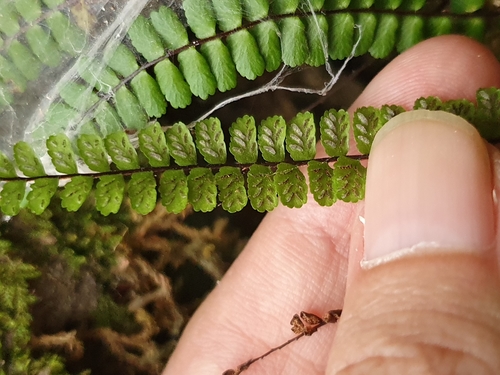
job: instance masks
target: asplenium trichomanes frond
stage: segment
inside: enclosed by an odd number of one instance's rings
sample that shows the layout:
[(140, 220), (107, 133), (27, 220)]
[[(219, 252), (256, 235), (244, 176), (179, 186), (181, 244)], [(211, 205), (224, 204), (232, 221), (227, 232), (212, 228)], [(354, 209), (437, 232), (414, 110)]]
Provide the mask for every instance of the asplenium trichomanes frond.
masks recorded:
[[(249, 202), (258, 211), (271, 211), (280, 201), (288, 207), (301, 207), (307, 199), (308, 186), (298, 166), (308, 164), (310, 191), (321, 205), (331, 205), (336, 200), (356, 201), (364, 196), (364, 170), (359, 161), (346, 157), (350, 120), (346, 112), (330, 110), (316, 122), (311, 113), (299, 113), (287, 123), (279, 114), (256, 125), (251, 115), (237, 119), (229, 128), (230, 139), (226, 143), (222, 126), (216, 118), (204, 119), (193, 127), (178, 123), (164, 131), (154, 120), (164, 121), (167, 107), (180, 108), (191, 105), (192, 95), (205, 99), (217, 91), (227, 91), (236, 87), (238, 74), (250, 80), (284, 65), (294, 67), (303, 65), (320, 66), (328, 63), (328, 59), (346, 59), (354, 51), (356, 55), (370, 54), (375, 57), (385, 57), (395, 49), (403, 51), (425, 38), (453, 32), (460, 32), (479, 39), (495, 27), (490, 25), (498, 10), (482, 1), (366, 0), (274, 0), (185, 0), (178, 9), (162, 6), (137, 17), (129, 28), (126, 39), (111, 53), (107, 49), (99, 62), (82, 57), (74, 64), (78, 75), (65, 82), (57, 93), (58, 97), (45, 112), (38, 137), (43, 140), (53, 165), (60, 175), (47, 175), (38, 155), (28, 142), (18, 142), (0, 158), (0, 177), (5, 183), (0, 194), (0, 208), (6, 215), (15, 215), (24, 204), (36, 214), (44, 211), (62, 180), (68, 181), (61, 193), (63, 207), (76, 211), (93, 191), (97, 209), (105, 215), (118, 211), (126, 192), (130, 198), (132, 207), (142, 214), (150, 213), (156, 202), (158, 189), (163, 203), (170, 212), (179, 212), (190, 202), (197, 211), (210, 211), (219, 203), (231, 213), (240, 210)], [(0, 58), (0, 107), (6, 112), (16, 106), (16, 99), (39, 77), (35, 73), (54, 65), (39, 48), (42, 42), (55, 54), (69, 53), (85, 43), (86, 33), (72, 22), (72, 16), (64, 13), (64, 1), (45, 0), (43, 4), (52, 9), (49, 16), (34, 16), (19, 2), (11, 2), (0, 30), (8, 36), (0, 49), (9, 56)], [(417, 101), (416, 106), (448, 110), (463, 116), (477, 125), (486, 137), (497, 138), (497, 134), (488, 132), (488, 124), (495, 120), (498, 108), (498, 91), (491, 89), (478, 92), (478, 107), (467, 101), (440, 103), (436, 98)], [(403, 109), (387, 105), (381, 108), (361, 108), (353, 115), (352, 124), (359, 151), (366, 156), (376, 131), (389, 119)], [(317, 131), (329, 158), (314, 160)], [(134, 147), (124, 129), (138, 130), (138, 148)], [(46, 23), (54, 39), (39, 30)], [(25, 61), (32, 61), (36, 69), (28, 70)], [(79, 172), (85, 165), (95, 173)], [(25, 200), (26, 184), (32, 184)], [(333, 169), (328, 163), (335, 161)]]

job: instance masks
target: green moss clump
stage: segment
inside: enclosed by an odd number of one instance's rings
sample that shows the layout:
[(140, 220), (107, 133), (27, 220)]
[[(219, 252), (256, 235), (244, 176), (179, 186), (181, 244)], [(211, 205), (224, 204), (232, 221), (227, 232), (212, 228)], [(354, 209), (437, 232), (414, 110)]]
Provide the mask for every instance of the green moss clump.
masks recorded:
[(31, 292), (29, 286), (29, 281), (39, 276), (40, 272), (33, 266), (10, 257), (11, 243), (5, 240), (0, 240), (0, 375), (34, 375), (42, 372), (57, 375), (67, 374), (61, 358), (56, 355), (44, 355), (39, 358), (32, 358), (28, 344), (31, 338), (31, 331), (30, 326), (32, 319), (29, 309), (36, 299)]

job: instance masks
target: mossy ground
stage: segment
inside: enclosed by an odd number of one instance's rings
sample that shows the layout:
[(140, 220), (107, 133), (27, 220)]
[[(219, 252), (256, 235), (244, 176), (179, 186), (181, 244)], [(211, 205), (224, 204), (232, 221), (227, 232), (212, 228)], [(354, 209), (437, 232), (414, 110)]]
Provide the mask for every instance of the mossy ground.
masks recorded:
[[(160, 204), (152, 214), (143, 217), (134, 213), (125, 205), (119, 214), (105, 218), (95, 213), (90, 203), (77, 213), (68, 213), (61, 209), (56, 200), (41, 217), (25, 212), (0, 225), (1, 236), (7, 249), (2, 256), (2, 264), (12, 271), (15, 263), (18, 273), (22, 266), (30, 271), (23, 280), (21, 276), (16, 282), (22, 291), (8, 290), (25, 302), (16, 309), (10, 309), (15, 328), (15, 318), (24, 315), (22, 340), (17, 345), (2, 345), (0, 352), (0, 363), (5, 374), (40, 374), (40, 367), (51, 367), (50, 374), (85, 374), (90, 370), (92, 374), (159, 374), (165, 364), (189, 318), (244, 246), (249, 233), (242, 233), (235, 223), (244, 214), (247, 225), (251, 214), (249, 229), (257, 225), (261, 216), (250, 211), (229, 217), (221, 210), (205, 216), (188, 210), (179, 215), (168, 214)], [(0, 278), (2, 290), (8, 288), (13, 274), (5, 272)], [(0, 335), (4, 344), (12, 334), (5, 330)], [(56, 361), (47, 354), (58, 355), (61, 361)], [(65, 368), (59, 368), (61, 362), (65, 364)]]

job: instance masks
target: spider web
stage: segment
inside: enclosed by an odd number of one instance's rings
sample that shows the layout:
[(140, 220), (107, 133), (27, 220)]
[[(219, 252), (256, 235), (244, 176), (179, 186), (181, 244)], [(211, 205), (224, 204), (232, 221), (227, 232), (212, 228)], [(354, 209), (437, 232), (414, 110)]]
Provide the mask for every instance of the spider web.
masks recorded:
[[(85, 102), (78, 110), (83, 116), (64, 118), (64, 113), (57, 123), (65, 123), (59, 128), (55, 128), (46, 118), (53, 104), (64, 103), (59, 94), (68, 84), (82, 82), (78, 72), (90, 67), (96, 82), (86, 83), (88, 94), (96, 92), (92, 85), (97, 82), (99, 75), (117, 47), (122, 42), (131, 24), (141, 12), (148, 14), (151, 9), (156, 9), (161, 5), (166, 5), (180, 15), (180, 19), (187, 25), (182, 9), (182, 2), (174, 0), (170, 1), (156, 0), (132, 0), (127, 2), (104, 0), (85, 1), (81, 0), (69, 0), (60, 7), (61, 12), (71, 13), (70, 18), (85, 23), (83, 27), (87, 32), (87, 41), (83, 49), (79, 50), (76, 59), (69, 58), (56, 69), (45, 69), (37, 81), (30, 84), (26, 94), (0, 114), (0, 131), (4, 135), (0, 141), (0, 148), (10, 154), (13, 145), (20, 140), (24, 140), (31, 144), (44, 162), (47, 172), (51, 172), (51, 164), (45, 152), (45, 139), (56, 133), (64, 132), (72, 139), (85, 131), (86, 124), (93, 119), (93, 113), (86, 113)], [(317, 95), (326, 95), (336, 83), (354, 54), (360, 39), (356, 41), (351, 54), (336, 72), (328, 56), (327, 37), (319, 26), (318, 19), (310, 0), (306, 0), (302, 7), (302, 11), (312, 14), (325, 59), (324, 67), (330, 79), (321, 87), (292, 87), (284, 84), (285, 79), (300, 70), (283, 65), (270, 81), (248, 91), (222, 100), (202, 115), (198, 120), (204, 119), (219, 109), (246, 98), (280, 90)], [(80, 13), (74, 13), (75, 7), (80, 7)], [(100, 129), (104, 136), (109, 129)], [(142, 61), (142, 56), (136, 55), (137, 61)], [(31, 90), (32, 86), (37, 88)]]

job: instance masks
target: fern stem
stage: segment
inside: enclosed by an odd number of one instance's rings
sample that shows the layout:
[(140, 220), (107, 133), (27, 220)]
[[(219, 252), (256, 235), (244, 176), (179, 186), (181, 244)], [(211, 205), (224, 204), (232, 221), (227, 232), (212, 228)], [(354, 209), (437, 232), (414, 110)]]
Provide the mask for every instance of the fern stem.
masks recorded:
[[(152, 172), (156, 177), (167, 171), (172, 170), (182, 171), (187, 175), (195, 168), (201, 167), (209, 169), (213, 172), (217, 172), (224, 167), (236, 167), (244, 174), (248, 173), (249, 168), (255, 163), (242, 164), (236, 163), (226, 163), (228, 164), (215, 165), (211, 164), (190, 166), (179, 166), (175, 165), (163, 167), (143, 167), (138, 169), (124, 170), (113, 170), (105, 172), (85, 173), (78, 173), (59, 175), (49, 175), (29, 177), (20, 176), (16, 177), (1, 177), (0, 181), (6, 182), (11, 181), (17, 181), (32, 182), (43, 179), (55, 179), (61, 181), (69, 180), (75, 177), (82, 176), (97, 179), (106, 176), (122, 175), (127, 177), (140, 172)], [(313, 160), (323, 163), (333, 163), (339, 160), (339, 156), (318, 158)], [(284, 162), (299, 167), (306, 166), (311, 160), (296, 161), (288, 159)], [(280, 162), (270, 162), (262, 161), (257, 164), (268, 167), (275, 171)], [(360, 161), (369, 159), (369, 154), (364, 155), (346, 155), (347, 158)]]

